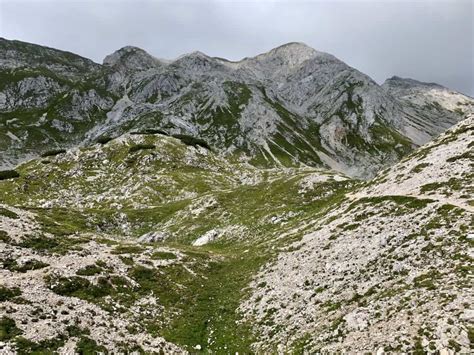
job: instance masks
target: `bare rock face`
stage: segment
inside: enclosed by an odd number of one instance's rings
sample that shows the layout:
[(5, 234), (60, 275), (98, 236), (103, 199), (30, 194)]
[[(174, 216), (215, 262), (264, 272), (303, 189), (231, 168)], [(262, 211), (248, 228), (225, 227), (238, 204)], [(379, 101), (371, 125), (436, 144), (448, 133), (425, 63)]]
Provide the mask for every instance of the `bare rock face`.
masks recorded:
[(395, 76), (383, 82), (382, 88), (396, 98), (403, 105), (404, 111), (408, 114), (405, 115), (403, 129), (405, 134), (418, 144), (424, 144), (443, 131), (447, 129), (459, 121), (459, 116), (466, 116), (474, 111), (474, 104), (473, 99), (467, 96), (453, 91), (435, 83), (426, 83), (410, 79), (402, 78)]

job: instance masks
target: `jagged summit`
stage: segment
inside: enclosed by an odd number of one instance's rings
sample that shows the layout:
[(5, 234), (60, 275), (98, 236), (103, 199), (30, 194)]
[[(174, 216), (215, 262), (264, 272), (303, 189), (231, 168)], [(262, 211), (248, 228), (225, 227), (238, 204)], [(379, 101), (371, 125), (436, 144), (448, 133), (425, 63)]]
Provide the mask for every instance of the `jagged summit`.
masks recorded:
[(203, 58), (210, 59), (211, 57), (204, 53), (196, 50), (197, 51), (191, 51), (193, 52), (183, 54), (177, 57), (174, 61), (176, 61), (180, 60), (184, 58), (191, 57)]
[(293, 57), (299, 55), (306, 59), (316, 56), (319, 52), (314, 49), (306, 44), (301, 42), (290, 42), (271, 49), (268, 51), (251, 57), (247, 57), (235, 62), (243, 62), (271, 56), (289, 57)]
[(270, 50), (266, 53), (261, 54), (258, 56), (265, 56), (276, 55), (289, 58), (294, 58), (299, 56), (301, 61), (311, 58), (318, 55), (322, 54), (323, 52), (318, 51), (304, 43), (300, 42), (291, 42), (279, 46)]
[(252, 66), (257, 63), (266, 65), (273, 64), (277, 64), (280, 66), (295, 67), (310, 59), (317, 58), (325, 58), (329, 61), (340, 61), (335, 57), (327, 53), (320, 51), (318, 51), (304, 43), (300, 42), (290, 42), (274, 48), (266, 52), (250, 57), (246, 57), (237, 61), (231, 61), (221, 58), (217, 58), (233, 64), (248, 65)]
[(125, 46), (104, 58), (103, 64), (107, 66), (122, 66), (129, 69), (138, 70), (144, 70), (156, 67), (162, 64), (162, 62), (148, 53), (144, 50), (140, 48), (132, 46)]

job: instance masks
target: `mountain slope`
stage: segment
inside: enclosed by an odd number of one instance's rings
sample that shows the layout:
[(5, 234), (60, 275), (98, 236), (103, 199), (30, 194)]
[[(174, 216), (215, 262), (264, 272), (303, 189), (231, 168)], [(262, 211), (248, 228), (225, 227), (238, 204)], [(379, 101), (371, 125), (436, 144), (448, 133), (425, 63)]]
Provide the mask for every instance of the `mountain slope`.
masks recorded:
[[(135, 134), (124, 136), (101, 145), (74, 150), (26, 163), (18, 168), (21, 177), (0, 181), (0, 223), (1, 277), (5, 281), (0, 291), (5, 300), (1, 309), (5, 315), (0, 326), (8, 329), (4, 349), (78, 351), (89, 345), (91, 351), (105, 348), (112, 352), (136, 350), (174, 352), (187, 351), (248, 352), (253, 338), (247, 325), (236, 325), (242, 316), (236, 311), (250, 278), (261, 265), (276, 253), (280, 244), (295, 238), (307, 220), (338, 201), (353, 182), (346, 177), (325, 170), (306, 168), (260, 170), (249, 165), (225, 160), (202, 147), (183, 144), (183, 140), (156, 134)], [(274, 239), (284, 231), (287, 238)]]
[[(370, 177), (382, 167), (398, 160), (419, 144), (436, 135), (461, 118), (472, 108), (473, 100), (458, 93), (444, 93), (448, 100), (440, 101), (436, 112), (423, 110), (424, 101), (403, 99), (399, 91), (379, 86), (371, 79), (329, 54), (317, 51), (301, 43), (289, 43), (257, 56), (233, 62), (195, 52), (180, 57), (172, 61), (160, 60), (135, 47), (125, 47), (106, 57), (102, 66), (75, 55), (16, 41), (2, 40), (0, 70), (5, 77), (5, 86), (0, 88), (0, 132), (3, 143), (0, 164), (10, 166), (26, 158), (53, 148), (90, 144), (102, 136), (115, 137), (134, 130), (161, 129), (170, 134), (186, 134), (201, 138), (221, 153), (247, 160), (255, 166), (270, 167), (307, 165), (330, 168), (357, 177)], [(462, 113), (446, 103), (458, 98), (464, 103)]]
[(101, 66), (89, 60), (71, 53), (17, 41), (10, 41), (0, 38), (0, 166), (12, 166), (22, 160), (37, 156), (47, 150), (79, 144), (84, 138), (84, 133), (105, 118), (106, 112), (112, 108), (116, 97), (106, 89), (106, 85)]
[(424, 144), (459, 121), (459, 116), (466, 115), (474, 111), (474, 106), (472, 98), (460, 94), (434, 83), (425, 83), (410, 79), (405, 79), (394, 76), (383, 83), (382, 87), (404, 105), (405, 117), (405, 134), (418, 144)]
[(300, 241), (293, 243), (272, 262), (261, 269), (251, 286), (252, 294), (239, 308), (247, 321), (253, 324), (259, 339), (254, 345), (254, 350), (286, 352), (290, 351), (327, 352), (395, 351), (400, 352), (420, 351), (429, 352), (453, 350), (466, 353), (472, 350), (473, 330), (472, 296), (469, 291), (472, 274), (472, 257), (468, 250), (472, 243), (473, 202), (472, 164), (474, 116), (471, 116), (432, 142), (348, 195), (349, 199), (341, 203), (323, 217), (314, 221), (313, 232), (305, 234)]
[(362, 351), (468, 351), (472, 340), (472, 297), (469, 292), (472, 263), (468, 248), (472, 243), (472, 144), (473, 116), (370, 181), (361, 182), (318, 168), (258, 169), (246, 163), (226, 159), (185, 137), (172, 138), (159, 132), (128, 134), (110, 141), (34, 160), (18, 167), (19, 177), (0, 181), (0, 235), (2, 316), (0, 323), (4, 350), (39, 351), (111, 351), (217, 352)]

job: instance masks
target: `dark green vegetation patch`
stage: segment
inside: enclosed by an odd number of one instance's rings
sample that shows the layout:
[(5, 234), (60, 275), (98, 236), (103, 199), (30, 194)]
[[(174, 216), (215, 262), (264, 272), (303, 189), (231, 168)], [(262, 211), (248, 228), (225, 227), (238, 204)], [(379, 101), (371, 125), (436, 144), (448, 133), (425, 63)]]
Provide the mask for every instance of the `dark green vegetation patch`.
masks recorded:
[(34, 342), (30, 340), (23, 337), (19, 337), (15, 339), (16, 346), (19, 354), (56, 354), (58, 349), (64, 345), (66, 341), (66, 337), (63, 335), (56, 336), (58, 337), (43, 340), (38, 342)]
[(170, 259), (177, 259), (177, 257), (174, 253), (170, 252), (159, 251), (155, 252), (151, 255), (152, 260), (153, 259), (167, 260)]
[(64, 296), (71, 296), (80, 298), (92, 302), (98, 302), (98, 300), (106, 296), (116, 295), (122, 293), (129, 293), (133, 288), (125, 278), (117, 276), (99, 277), (96, 284), (91, 283), (88, 279), (78, 276), (64, 277), (50, 276), (46, 276), (45, 281), (50, 289), (57, 294)]
[(79, 354), (85, 354), (83, 355), (92, 354), (97, 354), (101, 353), (106, 354), (108, 353), (106, 348), (104, 346), (98, 345), (96, 341), (88, 337), (84, 336), (82, 337), (81, 337), (78, 343), (77, 343), (75, 351)]
[(0, 230), (0, 242), (9, 243), (11, 240), (11, 238), (6, 231), (2, 230)]
[(4, 216), (13, 219), (18, 219), (19, 217), (16, 213), (5, 208), (1, 207), (0, 208), (0, 216)]
[(4, 180), (17, 178), (21, 176), (20, 175), (17, 171), (13, 170), (3, 170), (1, 171), (0, 172), (0, 180)]
[(98, 274), (99, 274), (104, 270), (98, 265), (88, 265), (83, 268), (78, 270), (76, 273), (77, 275), (86, 276), (92, 276)]
[(97, 137), (96, 143), (98, 143), (102, 145), (104, 145), (108, 143), (109, 142), (115, 138), (107, 136), (102, 136), (98, 138)]
[(50, 150), (45, 152), (41, 154), (41, 157), (45, 158), (43, 157), (57, 156), (57, 155), (66, 153), (66, 150), (64, 149), (56, 149), (54, 150)]
[(9, 258), (2, 261), (3, 268), (4, 268), (13, 272), (19, 272), (24, 273), (31, 270), (35, 270), (44, 268), (50, 265), (39, 260), (33, 259), (26, 260), (25, 262), (19, 264), (17, 260), (11, 259)]
[(8, 288), (4, 286), (0, 285), (0, 302), (4, 302), (12, 299), (22, 294), (19, 288)]
[(147, 128), (139, 131), (133, 131), (129, 133), (132, 135), (151, 135), (158, 134), (168, 136), (170, 135), (166, 132), (162, 130), (158, 129)]
[(75, 250), (81, 250), (80, 245), (88, 241), (88, 239), (80, 238), (74, 238), (70, 237), (66, 238), (56, 237), (49, 237), (42, 235), (35, 235), (27, 236), (20, 242), (17, 244), (21, 247), (33, 249), (40, 252), (48, 253), (65, 254)]
[(209, 150), (211, 149), (211, 148), (207, 142), (202, 139), (187, 135), (180, 134), (176, 134), (171, 136), (177, 139), (178, 139), (185, 144), (189, 146), (200, 146)]
[(136, 151), (145, 150), (155, 149), (156, 147), (155, 145), (151, 144), (136, 144), (138, 145), (134, 145), (129, 148), (129, 153), (138, 152)]
[(22, 334), (21, 330), (17, 327), (15, 322), (13, 319), (3, 316), (5, 317), (0, 318), (0, 341), (7, 341), (13, 338), (18, 335)]

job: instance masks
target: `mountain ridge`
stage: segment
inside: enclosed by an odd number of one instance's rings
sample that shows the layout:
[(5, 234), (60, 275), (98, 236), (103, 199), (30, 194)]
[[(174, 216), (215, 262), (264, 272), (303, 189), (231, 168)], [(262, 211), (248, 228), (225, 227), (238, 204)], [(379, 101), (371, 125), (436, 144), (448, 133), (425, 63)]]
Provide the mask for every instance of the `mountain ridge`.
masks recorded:
[[(106, 57), (105, 65), (91, 64), (91, 71), (77, 76), (63, 75), (64, 70), (43, 72), (41, 68), (35, 70), (0, 68), (9, 84), (0, 93), (0, 117), (4, 141), (0, 163), (7, 168), (29, 156), (36, 156), (49, 149), (91, 144), (101, 135), (118, 136), (131, 130), (160, 129), (172, 134), (188, 134), (204, 140), (223, 154), (237, 155), (261, 167), (309, 165), (335, 169), (347, 174), (363, 178), (372, 176), (383, 167), (398, 160), (409, 151), (440, 133), (466, 115), (474, 106), (474, 100), (453, 92), (443, 92), (444, 101), (430, 111), (423, 108), (428, 103), (433, 105), (429, 95), (420, 89), (412, 95), (427, 98), (422, 100), (407, 99), (404, 91), (377, 84), (372, 79), (329, 54), (317, 51), (301, 43), (289, 43), (253, 57), (245, 58), (238, 62), (230, 62), (200, 54), (189, 54), (171, 61), (163, 61), (136, 47), (124, 47)], [(34, 143), (27, 136), (37, 136)], [(13, 41), (9, 46), (22, 46)], [(33, 54), (39, 66), (42, 62)]]

